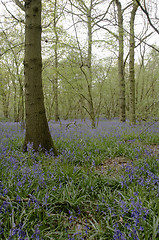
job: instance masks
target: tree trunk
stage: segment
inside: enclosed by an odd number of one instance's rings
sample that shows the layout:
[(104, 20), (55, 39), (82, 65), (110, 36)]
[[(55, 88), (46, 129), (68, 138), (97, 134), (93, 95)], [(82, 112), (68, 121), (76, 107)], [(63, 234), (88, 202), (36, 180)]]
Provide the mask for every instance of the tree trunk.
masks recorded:
[(87, 84), (88, 92), (89, 102), (88, 100), (89, 106), (89, 114), (91, 119), (92, 127), (93, 128), (95, 128), (95, 116), (93, 103), (92, 92), (92, 23), (91, 14), (92, 6), (92, 2), (91, 0), (90, 9), (88, 9), (87, 21), (88, 33), (88, 55), (87, 59), (88, 73), (88, 80)]
[(13, 102), (14, 116), (14, 122), (18, 122), (19, 118), (17, 108), (17, 92), (16, 85), (14, 82), (14, 98)]
[(125, 98), (125, 87), (124, 70), (124, 59), (123, 61), (124, 55), (124, 49), (123, 38), (124, 34), (123, 27), (123, 18), (121, 4), (118, 0), (116, 0), (116, 3), (118, 11), (118, 29), (119, 37), (118, 35), (119, 45), (118, 63), (118, 75), (119, 79), (120, 93), (119, 101), (120, 107), (120, 120), (121, 122), (125, 122), (126, 120), (126, 114), (125, 107), (126, 109)]
[(2, 97), (3, 111), (4, 117), (7, 119), (9, 119), (9, 104), (10, 92), (10, 88), (9, 90), (8, 97), (6, 92), (2, 90)]
[(133, 2), (133, 8), (131, 12), (130, 25), (130, 49), (129, 66), (129, 72), (130, 90), (130, 100), (129, 104), (130, 116), (130, 122), (133, 124), (137, 123), (136, 122), (135, 103), (135, 78), (134, 61), (134, 54), (135, 44), (134, 31), (134, 27), (135, 17), (138, 6), (139, 5), (135, 2)]
[(53, 143), (49, 129), (45, 111), (44, 102), (43, 90), (42, 85), (42, 69), (41, 46), (41, 0), (26, 0), (25, 3), (25, 56), (24, 63), (25, 85), (25, 99), (26, 121), (26, 130), (24, 146), (24, 150), (27, 150), (27, 144), (31, 143), (36, 151), (38, 151), (40, 146), (42, 150), (49, 150), (53, 149), (55, 155), (58, 154), (56, 149)]
[(55, 44), (54, 48), (55, 62), (55, 69), (56, 73), (55, 71), (54, 86), (54, 92), (55, 108), (55, 121), (58, 121), (59, 120), (59, 116), (58, 99), (58, 50), (57, 52), (58, 46), (58, 41), (57, 24), (57, 0), (55, 0), (54, 13), (54, 17), (53, 22), (55, 37)]

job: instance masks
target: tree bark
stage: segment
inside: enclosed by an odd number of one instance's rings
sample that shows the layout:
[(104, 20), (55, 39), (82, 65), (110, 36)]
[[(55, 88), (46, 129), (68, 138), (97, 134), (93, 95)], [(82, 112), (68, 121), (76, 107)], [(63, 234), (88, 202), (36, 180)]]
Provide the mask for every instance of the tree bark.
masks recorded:
[(25, 56), (24, 63), (25, 85), (25, 100), (26, 122), (26, 129), (24, 145), (24, 150), (27, 150), (27, 144), (33, 144), (33, 149), (39, 152), (39, 146), (43, 150), (49, 150), (53, 149), (55, 155), (58, 154), (56, 149), (53, 143), (49, 129), (45, 111), (44, 102), (43, 90), (42, 83), (42, 68), (41, 45), (41, 0), (26, 0), (25, 3)]
[(130, 122), (133, 124), (137, 123), (136, 122), (135, 104), (135, 78), (134, 61), (134, 56), (135, 42), (134, 31), (134, 27), (135, 17), (138, 6), (139, 5), (135, 2), (133, 2), (133, 8), (131, 12), (130, 25), (130, 44), (129, 42), (130, 46), (129, 45), (130, 49), (129, 64), (129, 73), (130, 91), (130, 100), (129, 104), (130, 118)]
[(118, 75), (119, 79), (120, 93), (119, 101), (120, 105), (120, 120), (121, 122), (125, 122), (126, 120), (126, 114), (125, 93), (125, 87), (124, 70), (124, 45), (123, 38), (124, 34), (123, 25), (123, 17), (121, 4), (119, 0), (115, 0), (117, 6), (118, 14), (118, 31), (119, 35), (118, 37), (119, 45), (118, 62)]
[(7, 119), (9, 119), (9, 106), (10, 92), (10, 86), (9, 88), (9, 93), (7, 94), (2, 88), (1, 92), (2, 90), (2, 95), (1, 93), (2, 97), (3, 111), (4, 117)]
[(88, 10), (87, 19), (88, 35), (88, 54), (87, 58), (88, 74), (88, 80), (87, 84), (88, 92), (89, 102), (88, 100), (89, 106), (89, 112), (91, 120), (92, 126), (92, 128), (95, 128), (95, 117), (93, 101), (92, 94), (92, 20), (91, 16), (92, 4), (92, 0), (91, 0), (90, 7)]
[(58, 121), (59, 119), (59, 115), (58, 98), (58, 49), (57, 51), (58, 47), (58, 41), (57, 24), (57, 0), (55, 0), (54, 7), (54, 15), (53, 24), (55, 36), (55, 44), (54, 48), (55, 64), (55, 69), (56, 73), (55, 71), (54, 86), (54, 92), (55, 108), (55, 121)]

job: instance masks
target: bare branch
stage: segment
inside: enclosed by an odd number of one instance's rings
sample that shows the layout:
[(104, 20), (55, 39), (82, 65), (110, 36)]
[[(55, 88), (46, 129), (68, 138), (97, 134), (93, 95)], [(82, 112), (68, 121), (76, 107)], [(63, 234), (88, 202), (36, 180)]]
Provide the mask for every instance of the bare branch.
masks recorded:
[(10, 12), (5, 3), (2, 2), (3, 5), (7, 11), (15, 20), (19, 22), (24, 23), (24, 20), (20, 20), (17, 18)]
[(148, 12), (145, 4), (144, 3), (145, 7), (144, 9), (139, 0), (135, 0), (138, 4), (143, 12), (144, 12), (147, 17), (149, 23), (154, 30), (159, 34), (159, 30), (154, 26), (151, 20)]
[(23, 4), (18, 0), (14, 0), (15, 4), (19, 7), (22, 9), (21, 10), (25, 12), (25, 8)]
[(3, 52), (0, 52), (0, 57), (1, 57), (7, 53), (7, 52), (12, 50), (13, 49), (17, 47), (25, 45), (24, 44), (24, 42), (20, 43), (16, 45), (12, 46), (14, 47), (8, 46), (10, 47)]

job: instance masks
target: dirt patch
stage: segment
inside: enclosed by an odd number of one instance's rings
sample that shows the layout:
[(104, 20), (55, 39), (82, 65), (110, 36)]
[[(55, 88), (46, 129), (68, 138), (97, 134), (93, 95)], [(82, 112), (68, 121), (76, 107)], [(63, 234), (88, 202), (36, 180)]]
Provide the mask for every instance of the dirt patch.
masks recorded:
[(96, 167), (96, 171), (100, 172), (101, 173), (107, 172), (111, 170), (114, 171), (114, 170), (116, 171), (120, 170), (125, 167), (126, 167), (127, 164), (131, 164), (131, 160), (125, 157), (116, 157), (112, 159), (111, 158), (107, 159), (100, 164), (100, 165)]
[(150, 145), (146, 146), (146, 149), (152, 153), (150, 154), (159, 155), (159, 145)]
[(132, 141), (128, 143), (135, 146), (140, 146), (144, 149), (148, 151), (150, 154), (151, 155), (159, 155), (159, 145), (157, 144), (152, 144), (154, 143), (148, 144), (147, 145), (143, 142), (137, 141)]

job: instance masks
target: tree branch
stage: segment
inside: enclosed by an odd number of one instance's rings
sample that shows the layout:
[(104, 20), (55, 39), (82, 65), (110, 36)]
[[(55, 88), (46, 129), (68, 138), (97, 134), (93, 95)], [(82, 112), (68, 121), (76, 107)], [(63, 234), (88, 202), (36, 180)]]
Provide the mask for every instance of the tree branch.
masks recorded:
[(21, 10), (25, 12), (25, 6), (18, 0), (14, 0), (15, 4), (19, 7), (22, 9)]
[(159, 34), (159, 30), (155, 27), (151, 21), (149, 14), (146, 8), (146, 5), (144, 9), (139, 0), (135, 0), (138, 4), (143, 12), (144, 12), (147, 17), (149, 23), (154, 30)]

